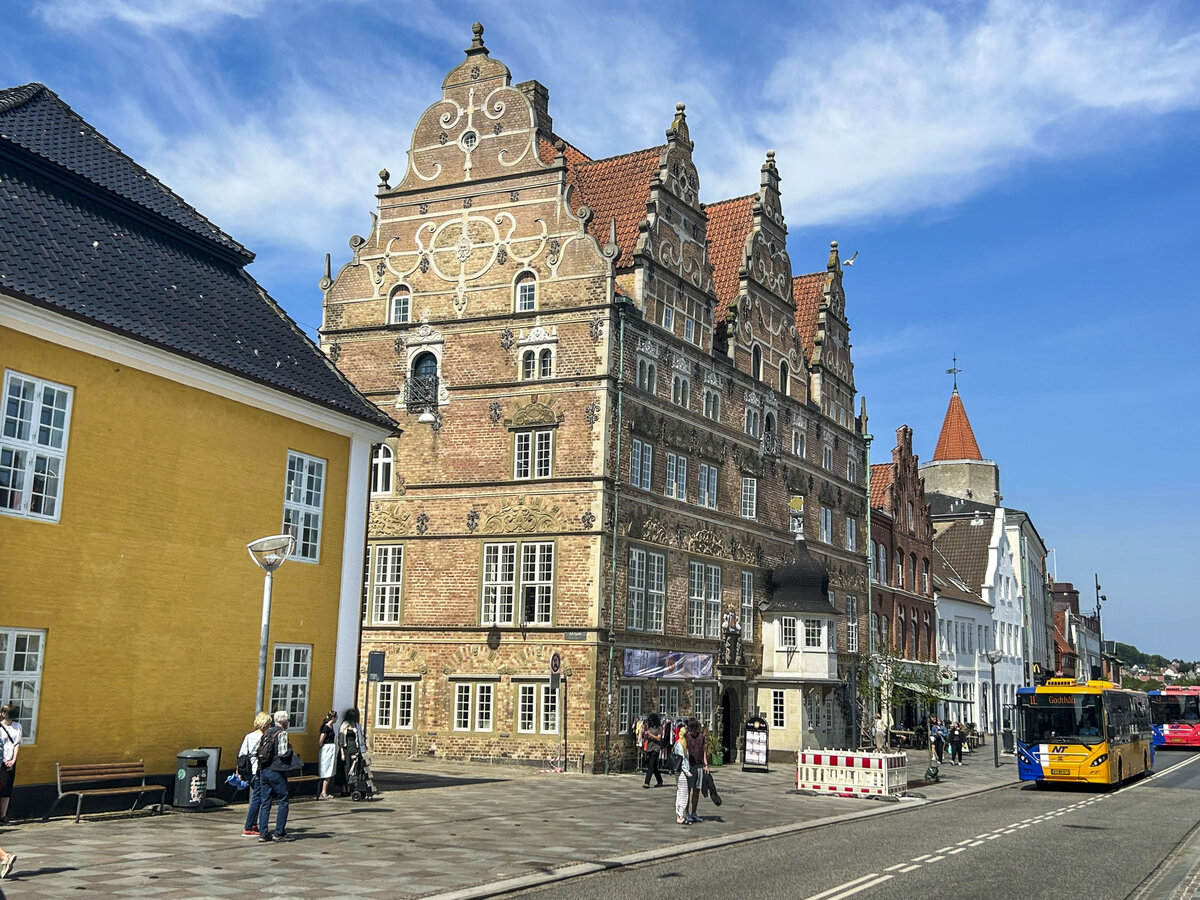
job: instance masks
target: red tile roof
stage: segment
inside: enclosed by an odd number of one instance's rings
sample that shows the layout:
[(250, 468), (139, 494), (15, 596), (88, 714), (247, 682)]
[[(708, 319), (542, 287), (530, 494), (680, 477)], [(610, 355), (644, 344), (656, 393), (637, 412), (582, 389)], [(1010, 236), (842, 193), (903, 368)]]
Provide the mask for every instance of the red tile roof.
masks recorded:
[(870, 506), (874, 509), (880, 509), (891, 513), (891, 489), (894, 482), (896, 467), (895, 463), (871, 464), (870, 479)]
[(804, 352), (805, 360), (811, 363), (814, 353), (819, 308), (824, 296), (824, 289), (827, 276), (827, 272), (817, 272), (798, 276), (793, 279), (793, 297), (796, 308), (796, 325)]
[(957, 389), (955, 389), (951, 397), (933, 457), (933, 461), (954, 460), (979, 460), (983, 459)]
[(587, 229), (604, 247), (609, 241), (611, 219), (616, 218), (617, 244), (621, 251), (617, 266), (624, 268), (631, 265), (638, 234), (638, 224), (645, 218), (651, 178), (657, 170), (664, 147), (659, 146), (601, 160), (585, 160), (572, 164), (568, 156), (569, 169), (573, 170), (578, 191), (572, 205), (576, 208), (585, 203), (594, 215)]
[(745, 242), (753, 224), (752, 208), (757, 195), (752, 194), (706, 205), (708, 254), (713, 273), (713, 284), (718, 303), (715, 318), (715, 322), (723, 322), (730, 306), (736, 301), (740, 282), (738, 271), (744, 259)]

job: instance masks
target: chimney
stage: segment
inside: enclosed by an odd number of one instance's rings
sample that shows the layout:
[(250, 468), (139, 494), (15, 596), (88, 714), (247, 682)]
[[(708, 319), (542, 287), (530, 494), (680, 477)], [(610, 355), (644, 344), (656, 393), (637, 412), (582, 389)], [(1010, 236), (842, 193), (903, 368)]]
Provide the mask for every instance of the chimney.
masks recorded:
[(539, 133), (548, 138), (553, 134), (553, 126), (552, 119), (548, 112), (548, 89), (535, 79), (517, 84), (516, 88), (522, 92), (533, 108), (536, 128)]

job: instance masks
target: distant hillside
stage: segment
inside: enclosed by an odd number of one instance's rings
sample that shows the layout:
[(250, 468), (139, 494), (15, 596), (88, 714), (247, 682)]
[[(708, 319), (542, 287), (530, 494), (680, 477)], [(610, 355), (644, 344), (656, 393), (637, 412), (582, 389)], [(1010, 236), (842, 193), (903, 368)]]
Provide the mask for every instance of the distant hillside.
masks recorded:
[(1135, 646), (1119, 642), (1115, 642), (1116, 654), (1121, 661), (1128, 665), (1137, 665), (1150, 668), (1163, 668), (1171, 665), (1171, 660), (1158, 654), (1149, 654), (1141, 652)]

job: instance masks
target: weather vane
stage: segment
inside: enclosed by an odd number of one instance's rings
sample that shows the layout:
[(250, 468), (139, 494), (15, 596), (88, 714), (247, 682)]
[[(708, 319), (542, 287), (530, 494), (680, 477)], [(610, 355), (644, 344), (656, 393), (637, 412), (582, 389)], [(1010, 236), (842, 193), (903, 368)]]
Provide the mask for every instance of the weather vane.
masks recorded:
[(953, 387), (956, 392), (957, 390), (957, 374), (963, 371), (963, 370), (957, 367), (957, 359), (956, 354), (952, 357), (952, 368), (945, 370), (947, 374), (951, 374), (953, 377)]

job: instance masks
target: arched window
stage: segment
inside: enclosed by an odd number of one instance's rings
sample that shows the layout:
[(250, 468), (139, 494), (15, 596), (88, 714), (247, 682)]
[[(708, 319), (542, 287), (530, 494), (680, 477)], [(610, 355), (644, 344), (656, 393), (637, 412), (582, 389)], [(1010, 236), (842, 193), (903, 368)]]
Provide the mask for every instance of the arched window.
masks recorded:
[(905, 557), (902, 548), (897, 548), (895, 562), (895, 586), (899, 588), (905, 588), (904, 575)]
[(751, 363), (751, 376), (757, 380), (761, 380), (762, 354), (761, 349), (757, 344), (752, 348)]
[(372, 452), (371, 475), (371, 493), (376, 494), (391, 493), (393, 478), (393, 452), (387, 444), (375, 444)]
[(523, 271), (516, 276), (515, 283), (515, 308), (517, 312), (528, 312), (536, 309), (537, 301), (537, 286), (536, 277), (533, 272)]
[(438, 403), (438, 361), (434, 353), (426, 351), (421, 353), (414, 359), (408, 394), (408, 410), (419, 412), (433, 409)]
[(790, 372), (789, 367), (786, 361), (781, 361), (779, 370), (780, 384), (780, 391), (786, 396), (790, 396)]
[(673, 379), (672, 396), (673, 402), (677, 405), (687, 408), (690, 402), (690, 384), (688, 379), (676, 374)]
[(878, 563), (876, 567), (876, 577), (880, 584), (887, 585), (888, 581), (887, 554), (886, 546), (881, 543), (879, 545), (879, 552)]
[(411, 296), (411, 291), (407, 285), (400, 284), (393, 288), (389, 298), (387, 320), (389, 324), (400, 324), (409, 322), (410, 318)]
[(921, 568), (922, 574), (921, 590), (923, 594), (930, 595), (930, 565), (928, 559), (923, 559)]
[(906, 638), (904, 617), (901, 611), (896, 617), (896, 621), (895, 625), (897, 652), (901, 658), (906, 658), (906, 647), (905, 640)]
[(720, 416), (720, 396), (716, 391), (709, 389), (705, 389), (704, 396), (704, 416), (712, 420), (719, 420)]
[(539, 355), (539, 378), (548, 378), (552, 376), (553, 372), (553, 352), (548, 348), (544, 348)]
[(639, 389), (652, 393), (656, 393), (657, 381), (657, 373), (655, 364), (645, 359), (639, 359), (638, 366), (637, 382)]
[(774, 436), (775, 432), (775, 417), (773, 413), (769, 412), (765, 415), (764, 424), (764, 430), (766, 435)]
[(885, 651), (891, 646), (890, 642), (889, 623), (889, 618), (885, 615), (881, 617), (881, 634), (882, 646)]
[(523, 380), (529, 380), (534, 379), (537, 373), (536, 364), (536, 356), (534, 350), (530, 349), (524, 352), (522, 356), (522, 372), (521, 376)]
[(910, 554), (909, 563), (909, 567), (908, 588), (914, 592), (918, 591), (918, 585), (916, 577), (917, 567), (917, 560), (915, 554)]

